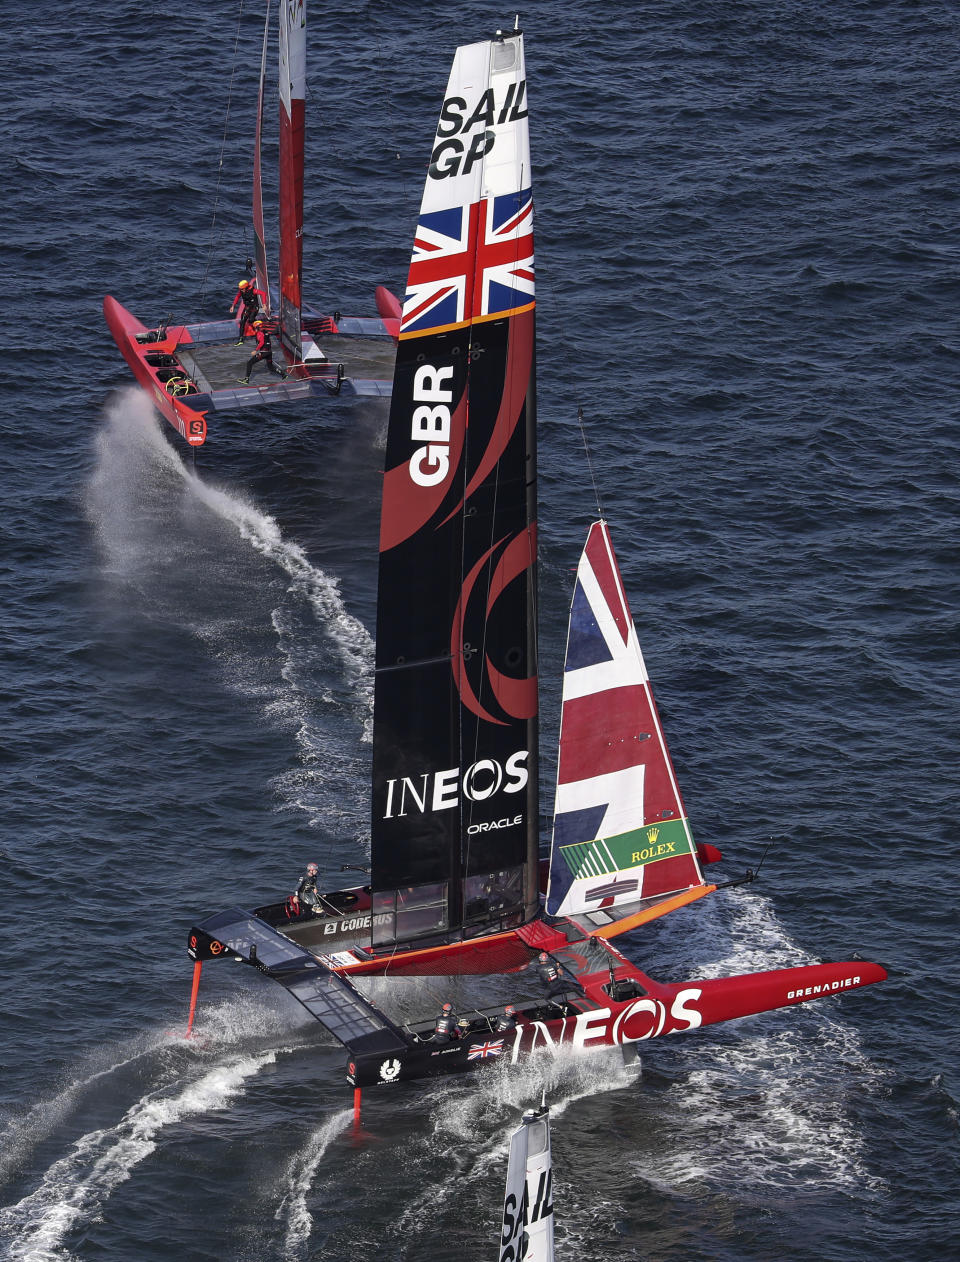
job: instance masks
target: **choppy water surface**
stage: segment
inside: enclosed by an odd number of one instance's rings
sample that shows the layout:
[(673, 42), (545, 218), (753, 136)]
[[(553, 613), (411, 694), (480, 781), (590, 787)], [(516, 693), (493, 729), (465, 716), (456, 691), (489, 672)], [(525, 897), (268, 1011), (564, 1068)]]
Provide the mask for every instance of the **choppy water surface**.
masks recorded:
[[(575, 416), (583, 406), (595, 469), (696, 835), (724, 849), (734, 877), (771, 846), (758, 886), (718, 895), (634, 936), (627, 946), (644, 968), (671, 981), (864, 953), (892, 969), (883, 988), (647, 1046), (639, 1074), (610, 1056), (534, 1063), (520, 1073), (368, 1095), (362, 1139), (352, 1140), (342, 1052), (247, 970), (205, 971), (196, 1044), (180, 1041), (190, 985), (184, 932), (196, 914), (285, 892), (310, 857), (332, 874), (365, 852), (378, 497), (385, 405), (216, 417), (196, 464), (135, 390), (99, 315), (107, 291), (145, 319), (222, 314), (251, 245), (245, 217), (261, 6), (67, 2), (39, 17), (3, 85), (8, 282), (3, 519), (4, 800), (0, 1116), (0, 1256), (12, 1260), (464, 1259), (494, 1256), (509, 1129), (544, 1088), (553, 1111), (558, 1257), (584, 1259), (921, 1260), (949, 1256), (957, 1235), (957, 988), (951, 884), (956, 855), (958, 246), (957, 39), (951, 10), (929, 3), (530, 4), (525, 10), (537, 216), (545, 787), (557, 726), (556, 680), (573, 568), (594, 502)], [(324, 306), (365, 314), (378, 282), (401, 290), (430, 139), (454, 46), (513, 20), (485, 3), (469, 11), (427, 2), (416, 9), (370, 4), (311, 14), (305, 291)]]

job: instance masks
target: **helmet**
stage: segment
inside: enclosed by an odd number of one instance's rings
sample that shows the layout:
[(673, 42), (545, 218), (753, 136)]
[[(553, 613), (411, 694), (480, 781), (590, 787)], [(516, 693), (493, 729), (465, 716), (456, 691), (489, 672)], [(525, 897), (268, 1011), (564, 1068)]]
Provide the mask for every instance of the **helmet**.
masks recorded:
[(249, 287), (251, 282), (247, 278), (242, 278), (238, 283), (238, 288), (243, 289)]
[(259, 328), (263, 327), (264, 321), (261, 319), (257, 319), (252, 322), (252, 327)]
[(442, 1010), (445, 1012), (451, 1011), (452, 1007), (451, 1003), (447, 1002), (442, 1005)]
[(307, 866), (307, 872), (314, 874), (318, 872), (318, 865), (314, 862), (310, 862)]
[(538, 959), (542, 962), (547, 962), (549, 958), (548, 954), (545, 952), (541, 952)]
[(510, 1004), (505, 1007), (504, 1011), (506, 1015), (513, 1015), (516, 1013), (516, 1009), (514, 1005)]

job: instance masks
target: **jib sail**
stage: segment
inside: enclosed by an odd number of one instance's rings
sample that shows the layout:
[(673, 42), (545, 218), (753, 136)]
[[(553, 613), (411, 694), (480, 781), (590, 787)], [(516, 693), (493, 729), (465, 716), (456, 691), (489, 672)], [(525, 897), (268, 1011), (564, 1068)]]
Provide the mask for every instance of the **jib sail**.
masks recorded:
[(381, 526), (373, 758), (372, 875), (375, 943), (473, 936), (518, 924), (534, 916), (537, 906), (537, 743), (533, 232), (523, 41), (520, 32), (457, 49), (432, 151), (403, 306), (386, 450)]
[(572, 915), (663, 896), (704, 883), (606, 522), (592, 524), (579, 564), (571, 607), (563, 686), (558, 778), (547, 907), (550, 915)]

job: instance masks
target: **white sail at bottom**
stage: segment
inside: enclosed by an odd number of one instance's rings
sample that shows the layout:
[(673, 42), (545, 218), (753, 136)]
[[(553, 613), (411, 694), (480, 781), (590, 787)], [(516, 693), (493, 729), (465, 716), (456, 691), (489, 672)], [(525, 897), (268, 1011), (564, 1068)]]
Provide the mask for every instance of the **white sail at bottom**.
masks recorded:
[(549, 1117), (549, 1109), (543, 1108), (537, 1111), (529, 1110), (524, 1113), (521, 1127), (512, 1135), (508, 1168), (499, 1254), (499, 1262), (554, 1262), (554, 1241), (552, 1193), (552, 1168)]

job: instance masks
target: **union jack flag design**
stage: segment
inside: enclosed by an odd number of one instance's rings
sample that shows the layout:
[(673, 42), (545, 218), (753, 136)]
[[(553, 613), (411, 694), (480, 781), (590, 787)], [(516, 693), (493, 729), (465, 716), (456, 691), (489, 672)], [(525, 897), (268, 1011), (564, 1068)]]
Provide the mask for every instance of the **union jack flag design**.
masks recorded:
[(685, 813), (606, 523), (593, 524), (579, 564), (571, 609), (565, 665), (557, 791), (547, 908), (550, 915), (567, 914), (688, 888), (702, 882)]
[(468, 1060), (474, 1060), (499, 1056), (503, 1050), (504, 1040), (502, 1039), (493, 1042), (489, 1041), (481, 1044), (472, 1045), (468, 1051)]
[(423, 213), (416, 234), (401, 322), (401, 333), (422, 332), (464, 323), (479, 317), (505, 314), (534, 302), (534, 262), (531, 189), (518, 192), (482, 200), (471, 205)]

